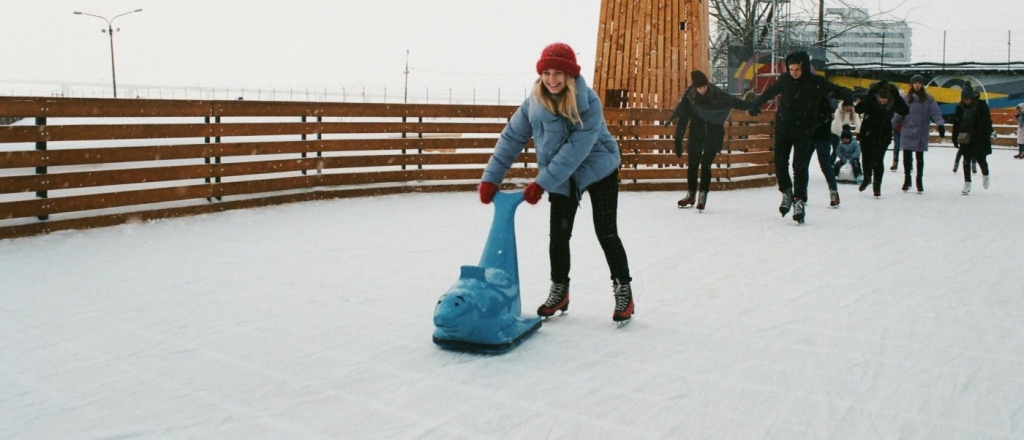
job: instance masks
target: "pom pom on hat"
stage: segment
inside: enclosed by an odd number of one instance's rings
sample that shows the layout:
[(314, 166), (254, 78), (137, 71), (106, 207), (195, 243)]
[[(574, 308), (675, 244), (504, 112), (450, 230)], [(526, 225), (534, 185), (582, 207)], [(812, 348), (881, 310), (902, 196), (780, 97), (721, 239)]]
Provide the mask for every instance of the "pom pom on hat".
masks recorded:
[(702, 87), (708, 85), (709, 81), (706, 75), (702, 72), (698, 70), (691, 71), (691, 84), (695, 87)]
[(849, 124), (844, 124), (842, 128), (842, 131), (840, 137), (842, 139), (851, 139), (852, 141), (852, 133), (851, 128)]
[(571, 47), (564, 43), (552, 43), (543, 49), (540, 59), (536, 62), (536, 69), (538, 74), (542, 74), (543, 70), (552, 69), (561, 71), (568, 75), (575, 77), (579, 75), (580, 67), (576, 61), (575, 53)]

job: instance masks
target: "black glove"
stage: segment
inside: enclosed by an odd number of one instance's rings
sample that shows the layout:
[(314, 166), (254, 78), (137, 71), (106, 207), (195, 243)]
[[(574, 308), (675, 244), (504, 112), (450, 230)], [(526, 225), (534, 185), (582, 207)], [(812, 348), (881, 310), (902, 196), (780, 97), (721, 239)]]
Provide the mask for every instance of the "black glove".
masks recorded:
[(674, 140), (674, 151), (677, 158), (681, 158), (682, 154), (682, 136), (677, 135)]
[(748, 113), (752, 116), (757, 116), (761, 111), (760, 106), (753, 104), (752, 104), (748, 110)]
[(670, 126), (672, 124), (672, 120), (670, 119), (668, 120), (663, 121), (662, 125), (665, 126)]
[(938, 131), (940, 139), (944, 138), (945, 136), (945, 130), (944, 125), (938, 125)]

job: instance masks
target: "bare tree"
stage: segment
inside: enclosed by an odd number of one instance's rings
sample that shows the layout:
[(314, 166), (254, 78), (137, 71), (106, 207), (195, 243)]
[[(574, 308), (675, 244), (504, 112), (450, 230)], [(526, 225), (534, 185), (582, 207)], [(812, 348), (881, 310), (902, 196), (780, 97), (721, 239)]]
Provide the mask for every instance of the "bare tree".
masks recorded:
[[(769, 35), (769, 29), (767, 24), (771, 23), (774, 16), (773, 4), (755, 0), (710, 0), (709, 5), (709, 14), (717, 29), (710, 42), (712, 66), (723, 66), (727, 63), (728, 51), (729, 46), (750, 47), (754, 48), (763, 45), (764, 41)], [(712, 76), (720, 78), (720, 71)]]
[[(766, 47), (771, 34), (771, 24), (778, 14), (783, 14), (786, 3), (790, 5), (786, 21), (793, 20), (805, 23), (816, 23), (818, 28), (818, 37), (811, 41), (800, 43), (810, 46), (824, 47), (827, 51), (831, 41), (841, 38), (846, 33), (882, 22), (899, 20), (891, 13), (905, 4), (905, 0), (892, 3), (883, 10), (845, 23), (847, 27), (842, 31), (830, 34), (823, 33), (824, 10), (826, 6), (824, 0), (780, 0), (776, 2), (769, 0), (709, 0), (709, 14), (718, 31), (711, 38), (711, 60), (713, 66), (724, 66), (727, 62), (729, 46), (748, 47), (753, 51), (759, 48), (770, 49)], [(829, 0), (829, 8), (864, 9), (864, 6), (854, 5), (848, 0)], [(784, 23), (787, 27), (793, 23)]]

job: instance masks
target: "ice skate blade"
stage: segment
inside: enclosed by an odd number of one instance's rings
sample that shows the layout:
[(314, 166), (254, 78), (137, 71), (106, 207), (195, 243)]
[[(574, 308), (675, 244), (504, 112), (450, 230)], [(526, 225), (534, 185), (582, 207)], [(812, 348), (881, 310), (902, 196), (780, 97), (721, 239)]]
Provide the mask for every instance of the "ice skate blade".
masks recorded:
[(631, 318), (620, 321), (616, 321), (616, 329), (620, 329), (626, 326), (630, 323), (632, 318)]
[(547, 321), (562, 317), (568, 314), (568, 312), (566, 311), (560, 311), (562, 310), (558, 311), (554, 314), (550, 316), (541, 316), (542, 321)]

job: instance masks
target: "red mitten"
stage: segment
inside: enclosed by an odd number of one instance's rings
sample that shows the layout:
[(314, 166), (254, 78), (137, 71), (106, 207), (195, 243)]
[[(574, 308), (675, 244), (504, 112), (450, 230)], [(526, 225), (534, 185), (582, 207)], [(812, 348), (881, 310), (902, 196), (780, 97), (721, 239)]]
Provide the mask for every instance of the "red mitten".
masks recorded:
[(493, 183), (489, 182), (481, 182), (478, 188), (479, 195), (481, 203), (487, 204), (491, 203), (495, 195), (498, 191), (499, 187)]
[(527, 186), (524, 190), (524, 200), (531, 205), (536, 204), (540, 200), (542, 195), (543, 195), (544, 189), (534, 181)]

